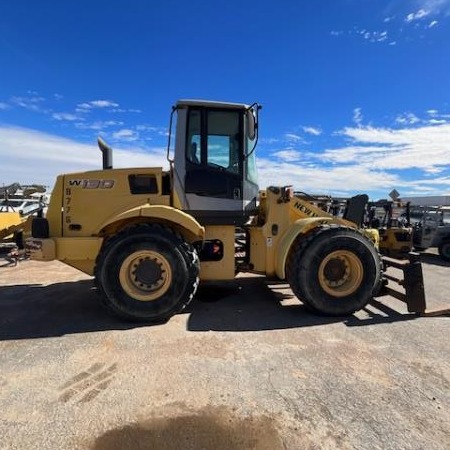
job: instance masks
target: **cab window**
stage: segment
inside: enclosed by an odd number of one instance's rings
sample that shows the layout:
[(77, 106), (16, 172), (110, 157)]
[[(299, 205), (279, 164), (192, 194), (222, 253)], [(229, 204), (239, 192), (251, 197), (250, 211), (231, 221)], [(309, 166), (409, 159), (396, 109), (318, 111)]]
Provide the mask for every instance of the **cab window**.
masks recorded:
[(240, 134), (240, 113), (237, 111), (212, 111), (191, 109), (189, 113), (187, 138), (186, 147), (186, 158), (190, 163), (206, 165), (213, 168), (219, 168), (239, 175)]

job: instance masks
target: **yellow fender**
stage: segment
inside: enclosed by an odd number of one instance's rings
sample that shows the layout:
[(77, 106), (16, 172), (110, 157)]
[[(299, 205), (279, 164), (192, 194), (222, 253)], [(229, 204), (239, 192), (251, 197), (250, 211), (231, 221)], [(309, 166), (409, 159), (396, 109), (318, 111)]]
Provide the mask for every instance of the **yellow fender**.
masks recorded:
[(152, 205), (146, 204), (146, 205), (135, 207), (121, 213), (113, 216), (104, 223), (102, 225), (100, 229), (103, 229), (115, 223), (143, 217), (146, 218), (158, 219), (160, 221), (172, 224), (174, 228), (183, 233), (183, 230), (188, 233), (188, 236), (194, 240), (196, 239), (203, 240), (205, 233), (205, 228), (194, 218), (190, 215), (178, 209), (169, 206), (157, 205)]
[(320, 217), (316, 218), (306, 218), (295, 221), (287, 230), (280, 240), (275, 256), (275, 268), (277, 277), (281, 279), (285, 279), (285, 267), (288, 254), (291, 247), (298, 235), (306, 233), (319, 226), (331, 223), (342, 223), (342, 221), (336, 221), (336, 219), (332, 217)]

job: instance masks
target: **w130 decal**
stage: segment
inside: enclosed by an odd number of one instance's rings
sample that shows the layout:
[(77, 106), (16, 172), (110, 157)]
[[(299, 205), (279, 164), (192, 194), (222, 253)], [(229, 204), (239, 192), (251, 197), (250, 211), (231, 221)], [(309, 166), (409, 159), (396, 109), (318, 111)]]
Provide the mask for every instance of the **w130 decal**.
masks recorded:
[(73, 179), (68, 181), (69, 186), (74, 187), (80, 187), (84, 189), (110, 189), (115, 185), (115, 180), (99, 179)]

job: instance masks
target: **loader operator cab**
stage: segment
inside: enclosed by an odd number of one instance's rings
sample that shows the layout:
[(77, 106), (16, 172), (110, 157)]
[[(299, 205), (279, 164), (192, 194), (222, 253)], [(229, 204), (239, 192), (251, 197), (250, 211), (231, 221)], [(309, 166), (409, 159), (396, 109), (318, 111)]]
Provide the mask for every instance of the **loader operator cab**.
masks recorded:
[(213, 102), (193, 100), (179, 100), (174, 108), (177, 116), (175, 151), (173, 171), (174, 194), (184, 211), (194, 216), (202, 225), (227, 224), (242, 225), (248, 221), (249, 217), (255, 214), (257, 196), (259, 191), (256, 171), (255, 150), (257, 139), (257, 119), (259, 106), (255, 104), (251, 106), (243, 104)]

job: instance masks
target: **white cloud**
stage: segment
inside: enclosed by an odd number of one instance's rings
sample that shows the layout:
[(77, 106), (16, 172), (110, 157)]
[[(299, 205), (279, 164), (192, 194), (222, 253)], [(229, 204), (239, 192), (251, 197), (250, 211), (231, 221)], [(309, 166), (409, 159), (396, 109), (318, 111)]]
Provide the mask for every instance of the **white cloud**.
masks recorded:
[(55, 119), (59, 121), (66, 121), (73, 122), (71, 121), (85, 120), (74, 114), (70, 113), (53, 113), (52, 116)]
[(140, 135), (136, 132), (130, 129), (122, 129), (115, 132), (111, 135), (114, 139), (119, 140), (130, 141), (134, 141), (138, 139)]
[(127, 109), (121, 108), (112, 108), (114, 109), (110, 109), (109, 112), (116, 113), (142, 113), (142, 110), (138, 109), (131, 108)]
[(88, 103), (80, 103), (82, 104), (78, 104), (76, 109), (77, 111), (80, 110), (82, 111), (91, 109), (93, 107)]
[[(87, 145), (68, 139), (34, 130), (14, 127), (0, 127), (0, 159), (2, 163), (2, 183), (9, 184), (16, 181), (24, 184), (37, 183), (52, 186), (58, 174), (97, 169), (101, 169), (101, 154), (95, 144)], [(113, 153), (114, 167), (168, 167), (165, 148), (150, 148), (142, 149), (130, 147), (129, 148), (115, 149)]]
[[(279, 185), (283, 183), (293, 185), (296, 189), (311, 193), (323, 194), (344, 195), (351, 193), (377, 191), (386, 191), (386, 195), (392, 187), (399, 185), (400, 181), (398, 176), (382, 170), (372, 170), (366, 167), (360, 166), (320, 167), (309, 164), (293, 164), (288, 161), (274, 161), (271, 159), (263, 158), (258, 160), (258, 170), (261, 182), (261, 187), (265, 187), (271, 185)], [(284, 175), (280, 180), (280, 174)]]
[[(428, 180), (427, 179), (427, 184), (430, 185), (443, 185), (450, 186), (450, 177), (441, 177), (439, 178), (435, 178)], [(414, 185), (418, 184), (417, 182), (413, 182), (410, 184)], [(434, 173), (438, 173), (442, 171), (437, 172), (435, 171), (434, 171)], [(431, 170), (428, 171), (431, 172)]]
[(91, 101), (90, 104), (94, 107), (100, 108), (111, 107), (118, 107), (119, 105), (120, 104), (107, 100), (94, 100), (96, 101)]
[[(371, 43), (383, 43), (390, 46), (394, 46), (402, 42), (410, 42), (412, 36), (416, 35), (420, 40), (425, 38), (424, 32), (428, 31), (433, 28), (439, 25), (442, 21), (450, 16), (450, 0), (413, 0), (412, 11), (407, 14), (387, 16), (383, 18), (375, 29), (370, 29), (354, 26), (350, 29), (342, 31), (332, 30), (329, 35), (336, 37), (351, 36), (362, 39)], [(403, 26), (406, 22), (407, 27)]]
[(275, 144), (280, 142), (280, 139), (276, 138), (261, 138), (258, 140), (259, 144), (264, 145), (270, 145)]
[(282, 150), (272, 153), (273, 156), (282, 160), (287, 161), (299, 161), (301, 156), (300, 152), (290, 149), (286, 149), (288, 150)]
[(302, 142), (303, 140), (304, 139), (300, 136), (296, 134), (292, 133), (286, 133), (284, 136), (284, 137), (287, 141), (294, 142)]
[(87, 112), (93, 109), (98, 108), (118, 108), (119, 104), (113, 101), (107, 100), (92, 100), (92, 101), (81, 103), (77, 105), (76, 111), (79, 112)]
[[(136, 130), (141, 131), (149, 132), (153, 132), (158, 133), (163, 130), (161, 127), (156, 127), (151, 125), (141, 124), (136, 126)], [(164, 130), (165, 132), (165, 129)]]
[[(361, 108), (355, 108), (354, 115), (356, 126), (346, 128), (339, 133), (349, 140), (348, 144), (332, 149), (299, 152), (293, 149), (288, 149), (269, 152), (269, 156), (258, 157), (258, 166), (261, 188), (282, 183), (292, 185), (297, 189), (311, 193), (318, 193), (345, 196), (363, 192), (367, 193), (373, 198), (387, 197), (389, 192), (394, 188), (400, 189), (403, 195), (421, 194), (426, 195), (450, 195), (450, 124), (434, 126), (423, 125), (417, 128), (417, 121), (412, 128), (394, 129), (363, 126)], [(409, 169), (418, 169), (413, 182), (409, 178), (410, 174)], [(407, 112), (406, 119), (415, 122), (416, 115)], [(437, 173), (442, 175), (436, 178)]]
[(428, 11), (432, 14), (437, 14), (442, 12), (447, 13), (449, 12), (450, 4), (450, 0), (418, 0), (418, 2), (417, 2), (423, 10)]
[[(353, 144), (317, 153), (301, 153), (292, 149), (281, 150), (258, 160), (261, 188), (273, 184), (293, 184), (295, 188), (312, 193), (327, 193), (335, 195), (345, 195), (360, 192), (373, 192), (375, 196), (386, 195), (393, 188), (401, 189), (402, 195), (422, 193), (450, 195), (450, 178), (442, 172), (448, 173), (450, 148), (450, 124), (399, 130), (369, 127), (347, 128), (342, 132)], [(37, 183), (52, 186), (57, 174), (97, 169), (101, 169), (101, 155), (94, 142), (90, 145), (35, 130), (13, 127), (0, 127), (0, 159), (2, 163), (2, 183), (9, 184), (16, 181), (23, 183)], [(113, 153), (114, 167), (167, 167), (165, 147), (139, 149), (130, 145), (126, 148), (115, 149)], [(392, 169), (406, 169), (419, 166), (425, 172), (424, 176), (413, 181), (404, 181), (401, 171), (396, 175)], [(300, 159), (303, 164), (296, 164)], [(439, 177), (432, 176), (441, 173)]]
[(5, 110), (9, 108), (9, 105), (7, 103), (1, 102), (0, 103), (0, 110)]
[(89, 129), (98, 131), (103, 130), (109, 127), (118, 126), (124, 125), (123, 124), (123, 122), (119, 121), (114, 121), (110, 120), (112, 121), (97, 121), (90, 123), (75, 123), (75, 126), (80, 129)]
[[(351, 127), (343, 129), (342, 134), (350, 140), (349, 144), (339, 147), (318, 152), (302, 152), (302, 164), (292, 164), (300, 155), (291, 149), (272, 153), (279, 159), (263, 158), (258, 164), (262, 186), (280, 183), (280, 172), (286, 184), (292, 184), (298, 189), (313, 193), (329, 193), (335, 195), (352, 195), (358, 192), (365, 192), (374, 197), (385, 196), (394, 188), (401, 189), (402, 195), (412, 195), (416, 193), (431, 195), (450, 195), (450, 124), (397, 129), (366, 127)], [(409, 169), (420, 169), (414, 181), (408, 179)], [(438, 179), (435, 174), (443, 174)]]
[(404, 125), (411, 125), (420, 122), (420, 120), (415, 114), (411, 113), (405, 113), (396, 117), (395, 121), (399, 124)]
[(23, 108), (28, 110), (43, 113), (48, 113), (48, 110), (44, 109), (41, 105), (46, 99), (40, 96), (39, 96), (34, 92), (29, 91), (31, 95), (27, 97), (15, 96), (10, 99), (10, 102), (15, 105)]
[(443, 119), (438, 119), (432, 118), (434, 119), (429, 119), (427, 122), (427, 123), (432, 124), (442, 124), (447, 123), (447, 120)]
[[(440, 167), (433, 167), (429, 168), (426, 168), (424, 171), (428, 174), (433, 174), (431, 175), (437, 174), (443, 172), (444, 169)], [(432, 179), (431, 181), (433, 181)]]
[(342, 133), (353, 141), (353, 144), (340, 148), (327, 150), (320, 156), (329, 161), (336, 163), (357, 164), (364, 167), (375, 168), (382, 170), (409, 169), (416, 168), (424, 170), (437, 167), (450, 167), (450, 123), (432, 126), (427, 125), (422, 127), (397, 129), (366, 127), (345, 128)]
[(405, 21), (408, 23), (419, 20), (429, 15), (431, 11), (423, 9), (420, 9), (414, 13), (410, 13), (405, 17)]
[(353, 110), (353, 122), (360, 126), (363, 120), (362, 109), (359, 107), (358, 107)]
[(428, 124), (432, 125), (443, 124), (448, 123), (450, 118), (450, 114), (445, 114), (439, 113), (439, 111), (435, 109), (430, 109), (426, 111), (426, 112), (429, 117), (427, 117), (423, 119), (417, 119), (424, 124)]
[(356, 34), (361, 36), (366, 40), (373, 43), (380, 42), (384, 42), (388, 40), (388, 32), (386, 31), (368, 31), (364, 29), (358, 30), (357, 28), (355, 31)]
[(304, 132), (311, 135), (318, 136), (323, 132), (318, 128), (313, 127), (309, 126), (305, 126), (303, 127), (302, 127)]

